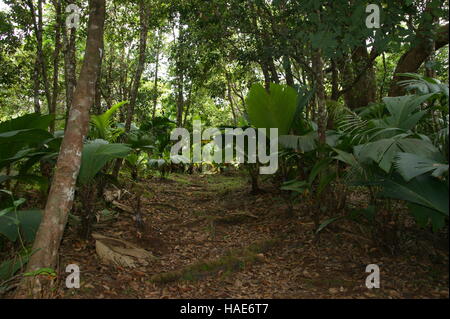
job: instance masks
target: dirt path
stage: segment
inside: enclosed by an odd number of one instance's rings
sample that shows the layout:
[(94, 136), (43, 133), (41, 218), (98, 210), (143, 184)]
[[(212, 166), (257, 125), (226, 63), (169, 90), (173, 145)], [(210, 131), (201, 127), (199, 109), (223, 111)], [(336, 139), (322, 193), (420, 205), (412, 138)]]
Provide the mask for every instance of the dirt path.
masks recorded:
[[(312, 220), (299, 209), (297, 217), (287, 217), (285, 203), (279, 195), (264, 194), (255, 196), (250, 195), (248, 186), (243, 176), (172, 175), (168, 181), (150, 180), (139, 183), (143, 191), (142, 212), (147, 229), (138, 234), (132, 214), (121, 211), (117, 217), (103, 223), (104, 227), (94, 230), (104, 235), (129, 241), (153, 253), (158, 259), (146, 266), (130, 269), (101, 264), (95, 252), (95, 241), (80, 241), (73, 235), (74, 229), (70, 227), (62, 246), (60, 262), (62, 279), (66, 276), (64, 272), (65, 265), (73, 263), (79, 265), (81, 272), (81, 289), (66, 289), (61, 279), (57, 296), (76, 298), (376, 298), (448, 298), (448, 254), (435, 252), (419, 256), (413, 251), (394, 256), (380, 251), (363, 238), (325, 230), (319, 240), (315, 240)], [(370, 290), (365, 287), (366, 265), (379, 264), (381, 271), (381, 289)], [(132, 206), (130, 200), (122, 199), (121, 204)]]

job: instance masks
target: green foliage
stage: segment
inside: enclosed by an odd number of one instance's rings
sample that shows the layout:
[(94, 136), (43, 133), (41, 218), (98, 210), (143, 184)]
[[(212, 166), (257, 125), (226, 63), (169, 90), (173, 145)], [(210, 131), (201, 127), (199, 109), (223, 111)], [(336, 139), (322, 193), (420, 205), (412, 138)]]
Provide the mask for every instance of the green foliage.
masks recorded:
[(361, 161), (366, 163), (372, 161), (378, 164), (378, 165), (385, 173), (390, 173), (395, 159), (400, 152), (405, 152), (415, 154), (421, 156), (429, 157), (438, 152), (437, 148), (429, 141), (415, 138), (410, 138), (405, 134), (401, 134), (394, 137), (380, 140), (356, 146), (354, 149), (355, 156)]
[(248, 116), (252, 125), (258, 128), (278, 128), (278, 135), (284, 135), (288, 134), (295, 114), (298, 102), (297, 99), (297, 92), (292, 88), (288, 86), (271, 83), (269, 93), (259, 84), (254, 84), (250, 90), (246, 100)]
[(58, 152), (61, 139), (47, 132), (47, 128), (53, 117), (48, 115), (30, 114), (15, 119), (0, 123), (0, 169), (14, 163), (28, 158), (35, 162), (44, 158), (52, 158)]
[(5, 285), (2, 283), (4, 282), (11, 278), (18, 270), (25, 266), (25, 265), (28, 261), (29, 257), (28, 255), (21, 256), (19, 255), (13, 258), (9, 259), (8, 259), (0, 263), (0, 296), (3, 289), (1, 288), (6, 289)]
[[(427, 91), (421, 86), (422, 95), (410, 95), (383, 99), (388, 114), (379, 113), (381, 118), (372, 117), (375, 113), (371, 112), (372, 118), (368, 120), (364, 120), (358, 115), (354, 113), (346, 118), (340, 128), (344, 137), (350, 136), (351, 140), (365, 141), (353, 147), (353, 154), (334, 148), (338, 154), (335, 158), (351, 166), (358, 179), (370, 187), (379, 186), (382, 190), (377, 194), (381, 198), (391, 198), (408, 202), (412, 214), (420, 225), (425, 226), (430, 222), (435, 230), (443, 226), (448, 218), (448, 160), (442, 144), (436, 147), (428, 136), (417, 133), (417, 128), (421, 127), (431, 109), (421, 105), (433, 103), (435, 97), (446, 93), (435, 90)], [(418, 81), (426, 81), (421, 77), (417, 76)]]
[(384, 197), (402, 200), (406, 201), (411, 204), (412, 212), (419, 224), (425, 226), (428, 220), (430, 220), (435, 230), (439, 229), (444, 225), (445, 221), (449, 216), (449, 192), (448, 185), (431, 176), (419, 176), (407, 182), (400, 178), (395, 177), (382, 181), (383, 190), (379, 194), (380, 197)]
[(441, 83), (438, 79), (432, 78), (427, 77), (419, 74), (413, 73), (399, 73), (398, 76), (407, 77), (411, 78), (411, 79), (399, 81), (399, 84), (405, 87), (407, 91), (412, 91), (422, 95), (429, 94), (440, 94), (444, 96), (448, 99), (449, 95), (449, 89), (448, 84)]
[(32, 242), (34, 238), (42, 217), (42, 212), (39, 210), (18, 210), (18, 207), (26, 201), (22, 198), (15, 201), (11, 192), (4, 190), (0, 190), (0, 191), (9, 195), (12, 200), (12, 206), (3, 208), (0, 212), (0, 235), (4, 236), (11, 241), (15, 242), (19, 238), (25, 242)]
[(418, 176), (422, 175), (426, 173), (431, 173), (431, 176), (435, 177), (439, 177), (444, 175), (448, 175), (449, 165), (441, 162), (445, 160), (442, 158), (429, 158), (409, 153), (398, 153), (397, 159), (395, 163), (396, 168), (405, 181), (408, 182), (414, 178)]
[(131, 150), (131, 148), (123, 144), (109, 144), (107, 141), (98, 139), (87, 143), (84, 145), (78, 179), (78, 183), (82, 185), (89, 184), (102, 168), (110, 161), (117, 158), (123, 158), (127, 156)]
[(130, 102), (124, 101), (114, 105), (108, 110), (100, 115), (92, 115), (90, 121), (96, 131), (91, 134), (96, 138), (107, 140), (112, 140), (114, 135), (112, 131), (111, 133), (112, 118), (115, 112), (119, 110), (119, 108)]

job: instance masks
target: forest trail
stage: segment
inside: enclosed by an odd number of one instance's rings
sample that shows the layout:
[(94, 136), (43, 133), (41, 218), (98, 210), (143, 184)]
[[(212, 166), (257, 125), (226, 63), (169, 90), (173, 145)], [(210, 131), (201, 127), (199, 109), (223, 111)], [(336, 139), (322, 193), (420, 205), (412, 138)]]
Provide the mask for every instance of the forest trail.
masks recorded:
[[(168, 180), (162, 181), (156, 178), (139, 182), (139, 187), (143, 192), (141, 212), (146, 226), (142, 233), (138, 233), (133, 215), (111, 206), (108, 210), (120, 212), (105, 221), (94, 232), (110, 237), (129, 241), (155, 255), (156, 259), (146, 266), (129, 269), (102, 264), (95, 252), (95, 240), (83, 241), (78, 239), (75, 229), (69, 225), (60, 253), (60, 278), (65, 278), (64, 265), (79, 264), (81, 275), (81, 289), (65, 289), (65, 280), (60, 280), (54, 297), (71, 298), (294, 298), (419, 298), (423, 297), (448, 298), (448, 261), (438, 253), (419, 256), (414, 253), (395, 257), (370, 246), (370, 242), (354, 235), (350, 240), (343, 240), (343, 234), (324, 231), (319, 240), (315, 240), (313, 221), (297, 206), (297, 217), (286, 216), (286, 204), (274, 189), (272, 195), (249, 195), (249, 187), (243, 175), (187, 175), (171, 174)], [(366, 289), (366, 265), (377, 263), (381, 269), (381, 289)], [(124, 205), (132, 205), (133, 199), (124, 195), (120, 202)], [(266, 190), (271, 185), (263, 185)]]

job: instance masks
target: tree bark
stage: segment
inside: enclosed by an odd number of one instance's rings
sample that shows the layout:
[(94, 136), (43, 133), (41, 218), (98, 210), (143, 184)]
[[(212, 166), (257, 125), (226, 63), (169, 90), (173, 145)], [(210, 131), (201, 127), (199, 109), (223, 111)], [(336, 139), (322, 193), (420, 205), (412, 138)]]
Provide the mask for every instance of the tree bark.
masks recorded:
[(326, 119), (325, 96), (324, 79), (323, 62), (322, 55), (320, 50), (316, 50), (313, 52), (312, 63), (312, 67), (314, 71), (315, 77), (316, 96), (317, 108), (318, 129), (319, 141), (320, 144), (325, 144), (326, 138)]
[(48, 108), (50, 110), (52, 101), (47, 73), (47, 64), (45, 60), (43, 49), (43, 40), (42, 36), (43, 28), (43, 11), (42, 7), (43, 3), (43, 0), (39, 0), (37, 10), (37, 17), (35, 10), (34, 5), (32, 0), (27, 1), (29, 7), (32, 18), (33, 27), (36, 39), (37, 47), (37, 56), (39, 63), (41, 75), (41, 80), (42, 80)]
[(227, 89), (227, 96), (230, 104), (231, 112), (232, 110), (233, 120), (234, 126), (237, 126), (237, 117), (234, 105), (233, 96), (232, 98), (232, 93), (231, 78), (229, 73), (227, 72), (226, 71)]
[(103, 59), (104, 45), (103, 41), (102, 40), (101, 47), (101, 52), (102, 52), (99, 66), (99, 70), (96, 81), (95, 85), (95, 89), (94, 108), (95, 114), (99, 115), (103, 113), (103, 110), (101, 104), (101, 83)]
[[(43, 268), (54, 268), (57, 263), (59, 247), (67, 221), (68, 216), (73, 204), (76, 182), (80, 168), (83, 143), (83, 138), (87, 135), (89, 119), (89, 111), (93, 104), (95, 92), (95, 82), (99, 69), (101, 40), (102, 42), (105, 16), (105, 0), (91, 0), (87, 36), (85, 56), (76, 90), (74, 96), (66, 131), (61, 147), (53, 180), (42, 220), (32, 249), (34, 253), (30, 258), (27, 268), (28, 272)], [(45, 277), (37, 275), (23, 279), (16, 294), (17, 297), (42, 297), (48, 282)]]
[(39, 61), (37, 57), (36, 58), (36, 59), (33, 72), (33, 79), (34, 83), (33, 87), (34, 97), (34, 109), (35, 113), (41, 113), (39, 90), (40, 85), (39, 74)]
[(179, 70), (177, 89), (178, 89), (177, 96), (177, 116), (176, 123), (177, 121), (177, 126), (180, 127), (182, 126), (183, 115), (184, 109), (184, 94), (183, 96), (184, 87), (183, 83), (184, 81), (184, 77), (181, 70), (180, 72)]
[(130, 102), (128, 105), (127, 116), (125, 126), (125, 130), (128, 132), (130, 129), (134, 114), (134, 110), (135, 108), (138, 91), (139, 90), (141, 77), (144, 69), (146, 56), (147, 47), (147, 43), (149, 23), (149, 10), (147, 9), (145, 0), (140, 0), (139, 4), (140, 16), (140, 31), (139, 54), (138, 63), (136, 71), (134, 76), (133, 83), (131, 90), (130, 98)]
[(152, 119), (154, 119), (156, 115), (156, 111), (158, 99), (158, 79), (159, 63), (160, 53), (161, 39), (162, 35), (158, 32), (157, 38), (156, 49), (156, 61), (155, 65), (154, 86), (153, 106), (152, 115)]
[(354, 109), (367, 106), (370, 103), (376, 101), (376, 96), (377, 88), (374, 68), (373, 67), (373, 62), (365, 46), (359, 46), (355, 51), (352, 57), (352, 62), (353, 74), (360, 74), (359, 78), (355, 78), (350, 89), (344, 93), (345, 100), (347, 105), (350, 109)]
[[(55, 44), (53, 55), (53, 78), (52, 97), (51, 104), (49, 107), (49, 113), (55, 115), (56, 111), (57, 100), (59, 91), (59, 64), (61, 45), (61, 33), (62, 23), (61, 0), (55, 0), (53, 2), (55, 9), (56, 13), (55, 34)], [(50, 133), (53, 133), (55, 129), (55, 119), (50, 124)]]
[[(140, 84), (141, 77), (144, 69), (146, 56), (149, 21), (149, 12), (146, 7), (146, 3), (145, 0), (139, 0), (140, 30), (139, 51), (138, 64), (131, 84), (130, 95), (130, 100), (128, 104), (126, 120), (125, 121), (125, 131), (129, 133), (133, 119), (137, 96)], [(117, 178), (124, 159), (117, 159), (113, 168), (112, 175)], [(125, 82), (126, 80), (126, 74), (125, 76)]]
[(284, 55), (283, 58), (283, 67), (285, 71), (286, 75), (286, 84), (291, 87), (294, 87), (294, 79), (291, 65), (290, 58), (288, 55)]
[(331, 100), (336, 101), (338, 101), (339, 97), (339, 75), (336, 62), (333, 58), (331, 61), (331, 65), (332, 71), (331, 69), (332, 75), (331, 81), (332, 91), (331, 96)]
[[(68, 119), (68, 118), (73, 99), (73, 95), (76, 85), (76, 29), (74, 28), (67, 30), (65, 25), (63, 22), (64, 33), (63, 31), (64, 53), (64, 71), (66, 99), (66, 124)], [(72, 1), (68, 1), (69, 4), (74, 2)]]

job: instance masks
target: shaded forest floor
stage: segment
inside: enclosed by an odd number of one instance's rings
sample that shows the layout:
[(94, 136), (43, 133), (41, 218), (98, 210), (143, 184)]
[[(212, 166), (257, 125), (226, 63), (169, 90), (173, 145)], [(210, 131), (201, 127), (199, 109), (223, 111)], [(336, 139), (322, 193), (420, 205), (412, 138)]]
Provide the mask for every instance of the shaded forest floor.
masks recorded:
[[(129, 269), (101, 263), (95, 251), (95, 240), (83, 241), (77, 236), (74, 226), (69, 224), (60, 252), (60, 278), (66, 278), (65, 265), (78, 264), (81, 272), (81, 289), (65, 289), (65, 280), (60, 280), (54, 297), (63, 298), (448, 298), (448, 247), (440, 247), (426, 239), (413, 239), (409, 246), (394, 255), (373, 245), (371, 241), (360, 234), (337, 231), (331, 227), (323, 231), (317, 240), (314, 235), (314, 225), (312, 220), (301, 206), (296, 207), (296, 217), (286, 215), (286, 204), (280, 194), (268, 184), (261, 187), (270, 192), (251, 196), (246, 178), (237, 174), (228, 175), (190, 175), (172, 174), (166, 182), (155, 178), (138, 182), (143, 194), (141, 211), (147, 228), (139, 234), (135, 225), (134, 215), (110, 206), (107, 211), (118, 211), (98, 224), (94, 232), (107, 236), (129, 241), (150, 252), (158, 258), (145, 266)], [(365, 285), (366, 274), (365, 269), (368, 264), (378, 264), (381, 271), (381, 289), (367, 289)], [(132, 205), (133, 198), (125, 196), (118, 202), (124, 205)]]

